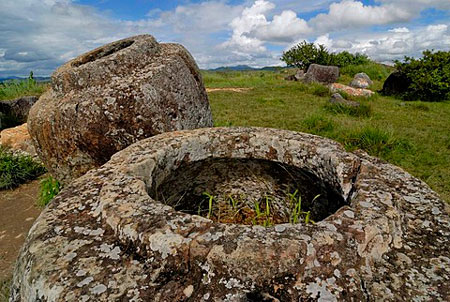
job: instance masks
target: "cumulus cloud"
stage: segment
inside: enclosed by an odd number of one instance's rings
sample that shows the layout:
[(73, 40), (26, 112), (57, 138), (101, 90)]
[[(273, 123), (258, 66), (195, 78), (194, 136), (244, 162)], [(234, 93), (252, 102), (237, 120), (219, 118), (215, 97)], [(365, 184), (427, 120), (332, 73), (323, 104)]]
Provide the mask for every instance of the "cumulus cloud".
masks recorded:
[(211, 51), (218, 42), (211, 40), (209, 34), (226, 30), (230, 22), (241, 13), (243, 7), (229, 5), (222, 1), (212, 1), (195, 4), (180, 5), (175, 10), (166, 12), (154, 12), (152, 17), (135, 21), (116, 20), (88, 6), (80, 5), (70, 0), (23, 0), (19, 1), (11, 0), (0, 0), (0, 7), (0, 75), (26, 75), (32, 69), (36, 75), (48, 75), (58, 66), (82, 53), (99, 46), (128, 36), (146, 33), (152, 34), (160, 41), (169, 41), (181, 43), (197, 56), (205, 57), (207, 51)]
[(409, 29), (405, 27), (391, 29), (385, 32), (381, 32), (369, 34), (365, 33), (357, 37), (353, 37), (346, 39), (341, 39), (334, 41), (331, 39), (329, 46), (330, 51), (341, 51), (346, 50), (354, 53), (357, 52), (367, 54), (373, 59), (382, 62), (390, 62), (395, 59), (401, 59), (405, 56), (420, 56), (422, 51), (426, 49), (444, 49), (448, 50), (450, 45), (450, 27), (445, 24), (439, 24), (437, 25), (430, 25), (413, 29)]
[(280, 15), (275, 15), (271, 21), (267, 21), (266, 14), (275, 8), (275, 4), (264, 0), (256, 0), (252, 6), (244, 9), (241, 16), (234, 19), (230, 25), (233, 31), (231, 39), (222, 44), (223, 47), (234, 48), (238, 51), (247, 52), (263, 52), (267, 49), (263, 46), (264, 42), (292, 42), (300, 36), (309, 33), (310, 30), (305, 20), (298, 18), (295, 12), (290, 10), (282, 11)]
[(380, 6), (376, 6), (364, 5), (361, 1), (345, 0), (341, 2), (331, 4), (329, 8), (329, 12), (325, 14), (319, 14), (309, 22), (318, 31), (325, 32), (348, 28), (372, 25), (381, 25), (410, 20), (416, 13), (408, 9), (400, 9), (394, 4), (388, 4)]

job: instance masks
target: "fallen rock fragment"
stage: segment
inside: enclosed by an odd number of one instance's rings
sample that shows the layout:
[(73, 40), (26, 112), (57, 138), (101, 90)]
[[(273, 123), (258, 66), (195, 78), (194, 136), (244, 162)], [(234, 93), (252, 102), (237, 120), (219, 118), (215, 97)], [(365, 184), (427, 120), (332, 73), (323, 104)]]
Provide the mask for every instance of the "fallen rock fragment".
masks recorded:
[(34, 157), (38, 156), (37, 155), (27, 128), (27, 123), (11, 128), (5, 129), (0, 132), (0, 145), (8, 147), (15, 151), (22, 151)]
[(355, 88), (342, 84), (338, 83), (334, 83), (330, 85), (330, 90), (332, 93), (343, 92), (349, 95), (354, 96), (371, 97), (374, 93), (374, 92), (370, 90), (361, 88)]
[(337, 104), (352, 107), (359, 107), (360, 105), (361, 104), (357, 102), (344, 99), (339, 93), (334, 93), (329, 101), (329, 103), (333, 104)]

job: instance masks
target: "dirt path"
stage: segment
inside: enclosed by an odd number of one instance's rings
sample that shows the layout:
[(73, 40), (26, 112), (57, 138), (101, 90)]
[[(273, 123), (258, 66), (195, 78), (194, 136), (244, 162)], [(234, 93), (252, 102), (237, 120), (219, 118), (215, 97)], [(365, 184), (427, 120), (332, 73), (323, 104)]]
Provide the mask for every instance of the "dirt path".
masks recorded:
[(13, 190), (4, 190), (0, 191), (0, 281), (11, 277), (14, 263), (31, 226), (41, 211), (36, 205), (39, 189), (39, 184), (40, 180), (36, 180), (23, 185)]
[(228, 87), (226, 88), (206, 88), (206, 91), (209, 92), (223, 91), (240, 92), (238, 93), (246, 92), (252, 89), (253, 88), (238, 88)]

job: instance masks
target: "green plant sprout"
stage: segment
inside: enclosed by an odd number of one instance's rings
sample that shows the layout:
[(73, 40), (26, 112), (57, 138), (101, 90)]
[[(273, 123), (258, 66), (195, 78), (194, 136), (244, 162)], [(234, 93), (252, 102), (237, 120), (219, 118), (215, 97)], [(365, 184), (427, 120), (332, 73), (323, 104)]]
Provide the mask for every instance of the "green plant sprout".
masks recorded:
[[(311, 218), (311, 211), (305, 211), (302, 207), (302, 199), (297, 189), (292, 193), (288, 193), (284, 199), (285, 204), (288, 208), (288, 214), (277, 214), (273, 207), (274, 197), (266, 194), (263, 199), (253, 201), (251, 206), (244, 201), (249, 199), (244, 195), (237, 196), (225, 195), (221, 198), (205, 191), (202, 195), (207, 197), (208, 203), (208, 209), (202, 209), (202, 204), (207, 201), (204, 199), (198, 207), (198, 215), (218, 222), (227, 223), (237, 223), (257, 225), (261, 225), (267, 227), (271, 226), (277, 223), (283, 223), (288, 222), (292, 224), (296, 224), (300, 222), (307, 224), (315, 222)], [(312, 201), (313, 202), (321, 195), (316, 195)], [(206, 216), (204, 213), (207, 211)]]

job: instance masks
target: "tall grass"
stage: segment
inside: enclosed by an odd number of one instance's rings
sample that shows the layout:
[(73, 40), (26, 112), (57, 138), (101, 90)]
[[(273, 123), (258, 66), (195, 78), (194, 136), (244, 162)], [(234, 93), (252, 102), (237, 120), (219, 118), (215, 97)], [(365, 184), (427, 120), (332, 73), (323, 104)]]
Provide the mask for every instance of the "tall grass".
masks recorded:
[(58, 180), (55, 179), (51, 176), (49, 176), (41, 180), (40, 187), (39, 200), (38, 198), (37, 205), (40, 207), (44, 207), (58, 194), (61, 189), (61, 185)]
[(32, 159), (31, 156), (21, 155), (11, 153), (10, 151), (0, 145), (0, 190), (9, 189), (14, 188), (27, 181), (32, 180), (44, 173), (46, 170), (43, 166)]

